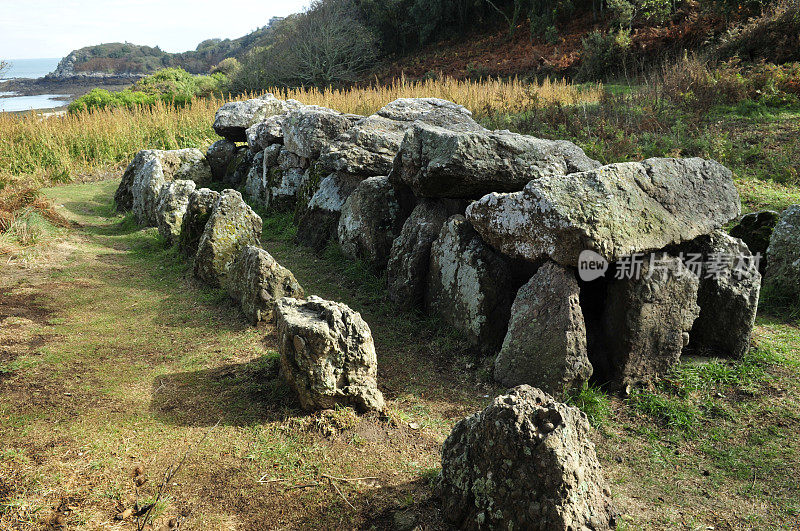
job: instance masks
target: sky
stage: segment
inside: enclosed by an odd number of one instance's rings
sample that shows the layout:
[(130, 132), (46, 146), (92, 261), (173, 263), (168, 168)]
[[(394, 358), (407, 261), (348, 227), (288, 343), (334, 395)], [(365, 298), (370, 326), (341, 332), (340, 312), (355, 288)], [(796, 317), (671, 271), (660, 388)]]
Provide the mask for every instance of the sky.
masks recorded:
[(0, 0), (0, 59), (58, 58), (65, 56), (71, 51), (85, 46), (111, 42), (128, 42), (141, 45), (160, 46), (163, 51), (181, 52), (195, 49), (200, 42), (209, 38), (238, 38), (265, 24), (274, 16), (282, 16), (301, 11), (308, 5), (309, 0), (138, 0)]

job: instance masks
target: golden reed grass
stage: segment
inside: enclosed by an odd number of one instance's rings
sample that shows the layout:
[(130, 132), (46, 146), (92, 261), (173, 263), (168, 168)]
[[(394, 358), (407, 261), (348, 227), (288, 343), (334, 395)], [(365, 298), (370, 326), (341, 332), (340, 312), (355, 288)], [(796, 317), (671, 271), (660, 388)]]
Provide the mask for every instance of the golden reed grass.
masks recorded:
[[(206, 147), (218, 138), (211, 128), (214, 114), (224, 101), (216, 98), (196, 99), (184, 108), (161, 103), (153, 106), (129, 109), (103, 109), (43, 119), (35, 113), (19, 114), (0, 113), (0, 188), (8, 184), (70, 182), (126, 162), (140, 149), (176, 149), (186, 147)], [(392, 83), (365, 88), (337, 89), (275, 89), (270, 91), (279, 97), (296, 99), (304, 103), (326, 106), (343, 112), (367, 115), (374, 112), (387, 103), (400, 97), (436, 97), (453, 101), (470, 109), (478, 119), (492, 113), (519, 113), (538, 106), (557, 103), (566, 105), (600, 101), (602, 86), (578, 87), (563, 80), (528, 83), (517, 79), (472, 81), (447, 78), (414, 82), (401, 78)], [(252, 97), (246, 94), (235, 99)]]

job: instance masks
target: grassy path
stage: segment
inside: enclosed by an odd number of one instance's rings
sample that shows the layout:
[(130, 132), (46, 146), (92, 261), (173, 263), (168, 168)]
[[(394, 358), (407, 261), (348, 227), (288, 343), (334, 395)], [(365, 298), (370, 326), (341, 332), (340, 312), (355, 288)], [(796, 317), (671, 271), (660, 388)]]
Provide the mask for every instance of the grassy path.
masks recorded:
[[(498, 390), (488, 383), (489, 363), (472, 360), (458, 338), (430, 319), (397, 315), (381, 296), (381, 281), (331, 250), (319, 258), (290, 244), (291, 231), (284, 218), (265, 219), (265, 247), (295, 274), (308, 293), (343, 301), (362, 312), (375, 337), (379, 360), (379, 383), (390, 404), (389, 419), (355, 416), (349, 409), (306, 415), (277, 375), (276, 339), (272, 325), (250, 326), (225, 294), (193, 282), (183, 261), (152, 230), (141, 231), (128, 219), (113, 214), (111, 204), (116, 181), (51, 188), (47, 193), (76, 225), (31, 264), (0, 264), (0, 528), (40, 529), (61, 512), (69, 529), (134, 529), (132, 522), (117, 522), (113, 517), (136, 499), (130, 470), (141, 464), (149, 480), (137, 493), (142, 503), (153, 498), (162, 474), (188, 450), (192, 451), (157, 508), (159, 526), (174, 516), (184, 518), (183, 529), (365, 528), (442, 527), (431, 485), (439, 464), (439, 447), (455, 421), (479, 409)], [(623, 516), (621, 527), (639, 529), (778, 527), (799, 525), (800, 425), (798, 377), (800, 330), (776, 317), (761, 317), (755, 357), (738, 364), (685, 364), (669, 387), (623, 401), (596, 394), (584, 408), (598, 414), (597, 448)], [(375, 477), (365, 481), (331, 483), (323, 474), (341, 477)]]

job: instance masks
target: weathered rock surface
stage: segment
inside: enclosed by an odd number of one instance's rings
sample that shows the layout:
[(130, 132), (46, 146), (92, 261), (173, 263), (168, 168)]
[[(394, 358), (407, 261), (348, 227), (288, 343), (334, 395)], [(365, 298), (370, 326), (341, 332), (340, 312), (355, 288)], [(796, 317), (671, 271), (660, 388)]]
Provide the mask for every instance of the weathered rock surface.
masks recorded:
[(314, 106), (307, 106), (287, 113), (282, 126), (285, 147), (291, 152), (299, 156), (311, 159), (319, 158), (320, 150), (341, 134), (348, 130), (355, 122), (354, 116), (340, 113), (331, 109)]
[(262, 220), (244, 201), (240, 193), (234, 190), (224, 190), (216, 202), (200, 239), (194, 261), (194, 275), (212, 285), (221, 285), (227, 276), (232, 262), (244, 247), (248, 245), (260, 246), (260, 240), (262, 229)]
[(396, 100), (388, 104), (376, 113), (359, 121), (352, 127), (321, 149), (320, 161), (328, 171), (337, 171), (366, 176), (375, 176), (386, 175), (391, 171), (394, 158), (399, 150), (406, 130), (415, 120), (455, 130), (484, 130), (472, 119), (470, 111), (463, 107), (448, 101), (435, 98), (407, 98)]
[(229, 274), (225, 281), (225, 286), (231, 298), (239, 302), (243, 311), (251, 322), (256, 323), (262, 320), (269, 321), (273, 318), (274, 307), (277, 300), (287, 296), (301, 300), (304, 296), (304, 291), (291, 272), (280, 264), (265, 250), (257, 246), (247, 245), (241, 249), (231, 265)]
[(216, 113), (213, 127), (216, 133), (229, 140), (236, 142), (243, 142), (247, 140), (246, 130), (257, 123), (262, 122), (271, 116), (284, 114), (303, 105), (293, 100), (283, 100), (275, 98), (271, 93), (255, 99), (225, 103)]
[(569, 141), (551, 141), (504, 131), (454, 131), (447, 128), (417, 122), (407, 130), (399, 151), (394, 161), (391, 177), (394, 182), (401, 182), (407, 185), (420, 197), (447, 197), (478, 198), (490, 192), (513, 192), (521, 190), (530, 180), (546, 176), (563, 175), (570, 172), (585, 171), (598, 167), (599, 163), (587, 157), (579, 147)]
[(292, 298), (284, 298), (277, 301), (275, 308), (282, 374), (297, 393), (304, 409), (330, 409), (340, 406), (351, 406), (359, 411), (384, 410), (384, 400), (376, 384), (377, 359), (369, 326), (364, 322), (359, 313), (342, 304), (312, 296), (303, 301)]
[(770, 210), (767, 210), (743, 215), (738, 224), (730, 230), (731, 236), (741, 239), (747, 246), (750, 251), (753, 255), (759, 254), (761, 258), (759, 262), (759, 272), (764, 275), (766, 271), (766, 261), (767, 250), (772, 232), (780, 217), (780, 213)]
[(528, 384), (541, 389), (555, 396), (563, 396), (572, 389), (579, 389), (592, 375), (592, 366), (588, 359), (586, 329), (580, 303), (580, 290), (574, 272), (548, 261), (536, 273), (517, 293), (511, 309), (511, 315), (507, 333), (494, 365), (494, 379), (507, 387)]
[(615, 514), (609, 490), (590, 438), (591, 430), (586, 416), (578, 409), (556, 401), (541, 390), (522, 385), (497, 398), (484, 410), (458, 422), (443, 445), (441, 483), (443, 516), (459, 529), (520, 529), (550, 531), (559, 530), (607, 530), (615, 527)]
[(430, 268), (425, 302), (428, 309), (465, 334), (470, 342), (484, 352), (496, 352), (503, 340), (508, 324), (513, 295), (512, 278), (509, 266), (504, 258), (485, 245), (463, 216), (457, 215), (446, 221), (431, 248)]
[(238, 145), (227, 167), (222, 180), (225, 185), (231, 188), (238, 188), (243, 185), (252, 167), (255, 156), (247, 147)]
[(800, 205), (792, 205), (783, 212), (771, 235), (767, 253), (767, 270), (765, 278), (765, 287), (769, 292), (770, 297), (780, 303), (796, 304), (800, 297)]
[(605, 314), (603, 320), (609, 358), (612, 368), (612, 385), (627, 390), (635, 386), (646, 385), (663, 376), (677, 363), (683, 350), (689, 343), (691, 328), (700, 311), (696, 302), (699, 284), (698, 278), (684, 268), (680, 260), (665, 253), (654, 253), (653, 268), (649, 256), (644, 259), (639, 277), (611, 280), (608, 285)]
[(400, 308), (407, 310), (423, 306), (425, 293), (427, 287), (432, 243), (438, 238), (442, 227), (449, 216), (463, 213), (467, 203), (457, 200), (421, 199), (403, 225), (399, 235), (393, 242), (387, 267), (388, 295)]
[(749, 349), (751, 335), (755, 320), (761, 284), (761, 278), (749, 249), (740, 239), (730, 236), (722, 230), (717, 230), (708, 235), (702, 236), (684, 246), (687, 252), (702, 255), (702, 266), (699, 277), (698, 304), (701, 310), (690, 332), (691, 350), (723, 357), (741, 358)]
[(222, 139), (211, 144), (208, 149), (206, 155), (214, 181), (221, 181), (227, 172), (227, 169), (237, 151), (236, 143), (226, 139)]
[(178, 239), (179, 245), (179, 249), (186, 257), (191, 257), (196, 254), (199, 241), (205, 229), (206, 224), (216, 203), (220, 196), (219, 192), (214, 191), (207, 188), (202, 188), (196, 190), (190, 194), (187, 204), (187, 207), (183, 217), (180, 235)]
[(405, 216), (395, 189), (386, 177), (371, 177), (360, 182), (346, 200), (342, 207), (338, 227), (338, 239), (343, 253), (352, 259), (360, 259), (378, 271), (386, 267), (392, 243), (401, 231)]
[(176, 242), (179, 238), (184, 216), (189, 202), (189, 198), (196, 188), (196, 184), (192, 181), (180, 180), (176, 180), (163, 185), (158, 197), (156, 211), (156, 220), (159, 233), (170, 245)]
[(322, 180), (319, 187), (310, 200), (298, 223), (298, 229), (296, 238), (298, 242), (310, 247), (317, 252), (321, 251), (329, 240), (338, 238), (338, 225), (343, 205), (347, 199), (362, 179), (358, 177), (340, 173), (333, 173)]
[(502, 194), (492, 193), (471, 204), (467, 211), (467, 217), (486, 242), (509, 256), (535, 261), (548, 256), (560, 264), (575, 267), (582, 250), (593, 250), (611, 262), (635, 252), (648, 252), (693, 239), (720, 227), (740, 214), (740, 200), (729, 170), (718, 163), (697, 158), (684, 159), (648, 159), (641, 163), (611, 164), (595, 170), (561, 176), (546, 176), (532, 181), (520, 192)]
[(131, 210), (133, 206), (133, 192), (132, 187), (137, 174), (141, 169), (149, 158), (152, 157), (153, 150), (140, 150), (134, 157), (127, 167), (121, 179), (121, 182), (116, 191), (114, 200), (117, 211), (122, 212), (126, 212)]
[(261, 151), (274, 144), (283, 144), (283, 125), (286, 115), (282, 114), (269, 117), (265, 121), (257, 123), (246, 130), (247, 143), (252, 151), (256, 152)]
[(243, 195), (253, 204), (265, 206), (267, 201), (267, 184), (264, 172), (264, 151), (256, 153), (254, 157), (248, 173), (243, 185), (242, 190)]

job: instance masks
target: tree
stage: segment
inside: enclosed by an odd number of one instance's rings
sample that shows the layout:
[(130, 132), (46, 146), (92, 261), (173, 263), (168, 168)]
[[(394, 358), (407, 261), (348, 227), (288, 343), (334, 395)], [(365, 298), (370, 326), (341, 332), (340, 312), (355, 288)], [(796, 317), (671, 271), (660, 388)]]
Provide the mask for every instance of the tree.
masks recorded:
[(0, 60), (0, 77), (2, 77), (9, 69), (10, 71), (10, 63), (4, 60)]

